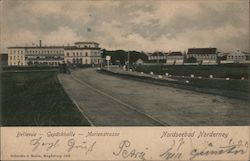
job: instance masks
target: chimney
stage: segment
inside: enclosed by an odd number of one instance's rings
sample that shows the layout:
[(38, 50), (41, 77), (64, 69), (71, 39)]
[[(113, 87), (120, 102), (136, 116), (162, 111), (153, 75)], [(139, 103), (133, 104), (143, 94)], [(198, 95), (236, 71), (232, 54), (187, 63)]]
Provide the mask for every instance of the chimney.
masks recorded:
[(39, 47), (43, 46), (42, 45), (42, 41), (40, 39), (39, 41)]

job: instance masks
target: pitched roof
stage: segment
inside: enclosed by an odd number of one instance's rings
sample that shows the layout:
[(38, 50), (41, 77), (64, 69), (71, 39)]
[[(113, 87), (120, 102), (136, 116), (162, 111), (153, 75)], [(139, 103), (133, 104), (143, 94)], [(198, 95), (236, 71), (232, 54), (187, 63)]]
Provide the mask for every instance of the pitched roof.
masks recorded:
[(216, 54), (217, 48), (190, 48), (189, 47), (187, 55), (188, 54)]
[(150, 56), (164, 56), (168, 53), (157, 52), (155, 52), (149, 55)]
[(101, 48), (93, 47), (87, 47), (81, 48), (74, 46), (68, 46), (63, 48), (65, 49), (63, 50), (87, 50), (85, 49), (92, 50), (98, 50)]
[(8, 49), (58, 49), (71, 50), (75, 50), (90, 49), (101, 49), (99, 48), (89, 47), (79, 48), (75, 46), (18, 46), (14, 47), (8, 47)]
[(250, 55), (250, 52), (241, 52), (246, 55)]
[(63, 50), (64, 46), (15, 46), (13, 47), (8, 47), (8, 49), (21, 49), (19, 48), (26, 49), (37, 49), (52, 48), (62, 48)]
[(76, 44), (95, 44), (99, 45), (99, 44), (95, 42), (90, 42), (84, 41), (80, 42), (81, 41), (73, 43)]
[(182, 56), (184, 55), (180, 52), (172, 52), (167, 55), (169, 56)]

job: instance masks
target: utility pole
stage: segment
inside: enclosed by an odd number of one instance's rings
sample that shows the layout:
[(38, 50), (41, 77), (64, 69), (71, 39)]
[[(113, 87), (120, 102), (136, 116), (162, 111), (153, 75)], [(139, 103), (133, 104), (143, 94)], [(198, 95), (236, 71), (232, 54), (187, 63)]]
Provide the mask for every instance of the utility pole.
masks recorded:
[(159, 64), (160, 57), (159, 56), (159, 52), (157, 52), (157, 64)]
[(130, 52), (128, 50), (127, 60), (128, 58), (128, 71), (130, 68)]

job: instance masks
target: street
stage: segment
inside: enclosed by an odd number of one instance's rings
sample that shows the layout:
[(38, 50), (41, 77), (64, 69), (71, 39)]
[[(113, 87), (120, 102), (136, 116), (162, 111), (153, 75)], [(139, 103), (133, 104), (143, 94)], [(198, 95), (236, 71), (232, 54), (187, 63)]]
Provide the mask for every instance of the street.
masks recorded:
[(204, 126), (219, 125), (249, 125), (249, 112), (248, 103), (235, 99), (230, 99), (225, 97), (207, 94), (164, 86), (157, 85), (133, 80), (124, 79), (114, 76), (100, 73), (93, 68), (87, 69), (75, 69), (70, 75), (66, 74), (59, 74), (58, 77), (66, 92), (73, 101), (78, 106), (79, 110), (89, 121), (92, 126), (158, 126), (162, 125), (167, 126), (193, 126), (200, 125)]

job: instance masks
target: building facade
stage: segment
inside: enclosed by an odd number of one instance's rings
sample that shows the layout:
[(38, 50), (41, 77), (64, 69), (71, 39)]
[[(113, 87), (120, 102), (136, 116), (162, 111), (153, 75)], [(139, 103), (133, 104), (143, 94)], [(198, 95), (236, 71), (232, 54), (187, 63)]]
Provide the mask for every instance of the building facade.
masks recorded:
[(101, 53), (101, 49), (99, 48), (99, 44), (95, 42), (76, 42), (74, 46), (42, 46), (42, 44), (40, 40), (39, 46), (35, 46), (15, 47), (9, 47), (8, 50), (8, 65), (13, 66), (21, 66), (34, 65), (57, 66), (65, 62), (69, 64), (101, 64), (102, 62)]
[(198, 63), (203, 64), (217, 64), (217, 48), (189, 48), (188, 51), (187, 55), (187, 59), (195, 58)]
[(155, 52), (151, 54), (149, 54), (148, 59), (150, 63), (166, 63), (166, 57), (167, 53), (159, 52)]
[(77, 42), (76, 41), (75, 46), (67, 47), (64, 48), (64, 61), (68, 64), (101, 64), (102, 62), (102, 58), (101, 56), (102, 52), (99, 47), (99, 44), (94, 42)]
[(166, 63), (169, 64), (171, 64), (176, 65), (174, 64), (178, 65), (179, 64), (180, 65), (184, 63), (184, 54), (183, 56), (182, 52), (172, 52), (167, 55), (167, 59)]
[(227, 55), (227, 60), (226, 58), (227, 63), (245, 63), (246, 59), (246, 55), (239, 51), (233, 53), (231, 53)]

